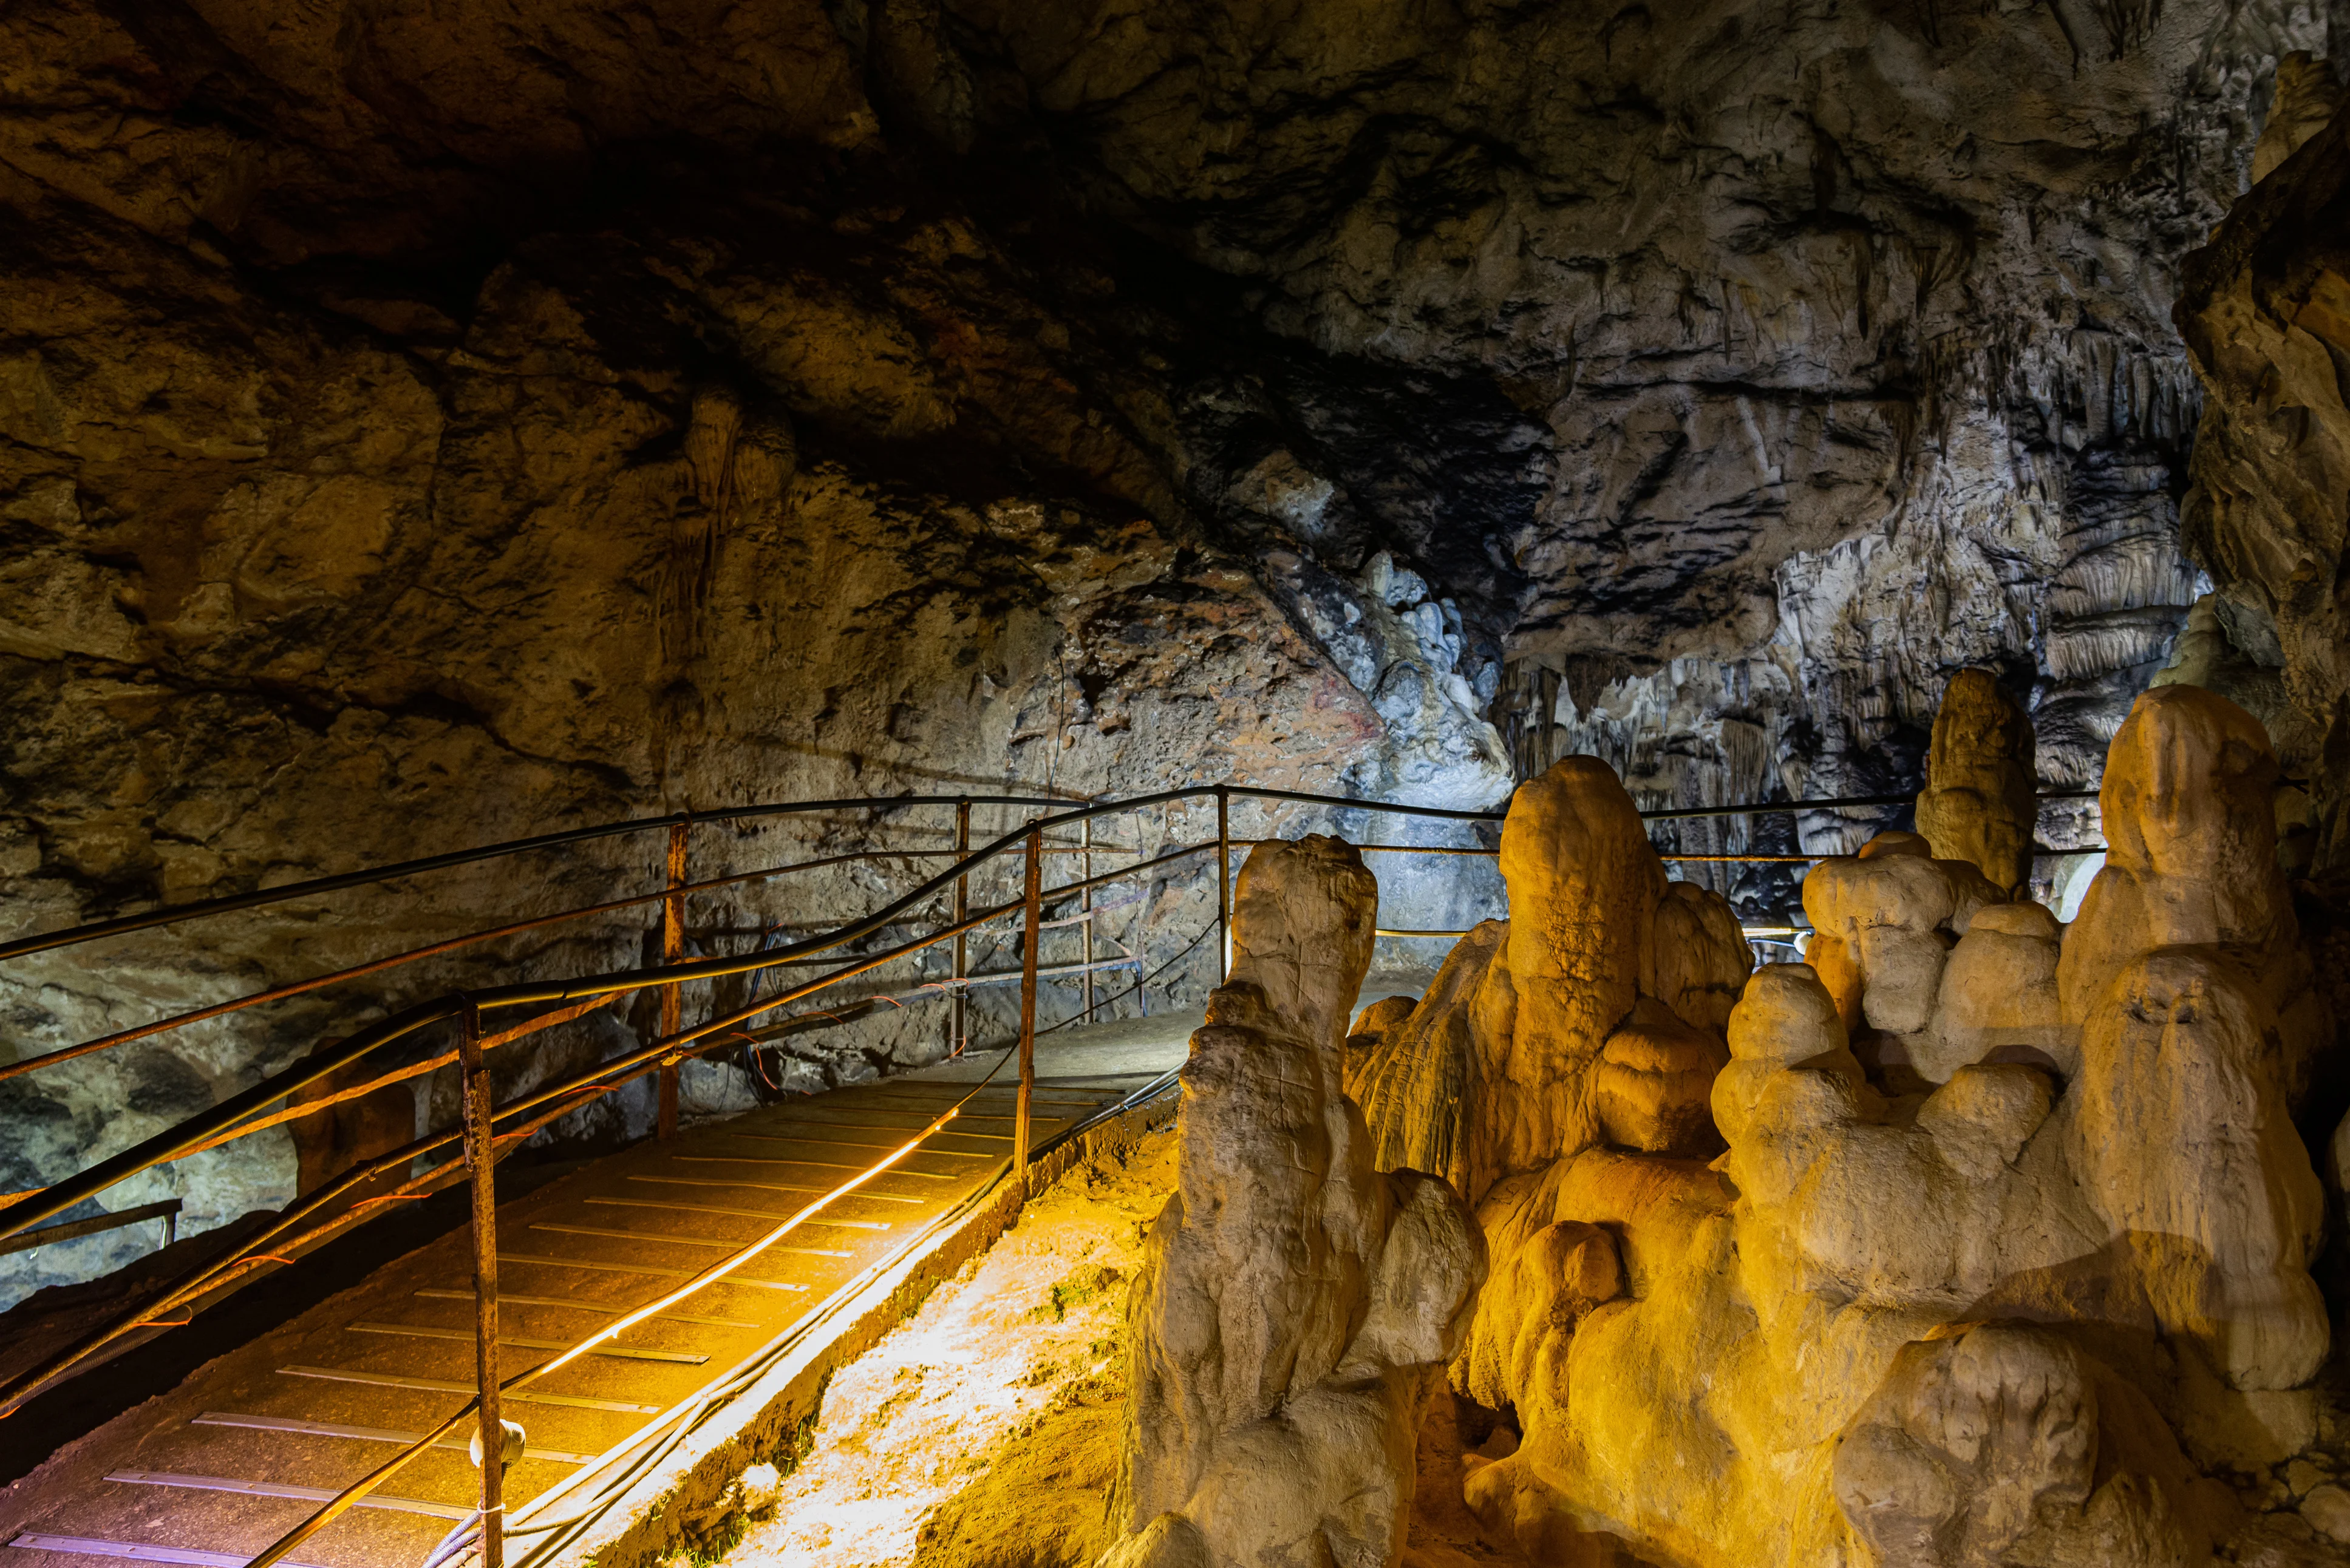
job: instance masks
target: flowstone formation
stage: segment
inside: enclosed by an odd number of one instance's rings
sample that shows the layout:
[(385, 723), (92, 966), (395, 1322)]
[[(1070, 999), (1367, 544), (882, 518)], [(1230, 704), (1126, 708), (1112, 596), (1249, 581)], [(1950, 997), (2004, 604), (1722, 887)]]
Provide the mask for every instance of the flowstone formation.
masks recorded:
[[(1604, 1563), (1620, 1547), (1659, 1563), (1929, 1565), (2184, 1565), (2284, 1540), (2244, 1517), (2220, 1471), (2284, 1462), (2317, 1438), (2316, 1375), (2331, 1343), (2327, 1311), (2309, 1272), (2322, 1236), (2324, 1199), (2291, 1113), (2312, 1040), (2326, 1021), (2282, 894), (2267, 790), (2275, 770), (2256, 722), (2212, 692), (2174, 685), (2142, 695), (2114, 742), (2100, 805), (2115, 856), (2070, 929), (1911, 835), (1888, 834), (1807, 879), (1815, 962), (1765, 965), (1743, 983), (1705, 1100), (1718, 1158), (1652, 1152), (1565, 1109), (1597, 1100), (1609, 1057), (1561, 1048), (1545, 1080), (1511, 1079), (1507, 1096), (1546, 1095), (1547, 1117), (1512, 1108), (1509, 1125), (1567, 1128), (1556, 1153), (1471, 1182), (1493, 1272), (1451, 1376), (1456, 1391), (1507, 1417), (1523, 1439), (1506, 1458), (1469, 1460), (1468, 1501), (1537, 1562)], [(1522, 965), (1513, 939), (1526, 920), (1553, 952), (1608, 953), (1602, 923), (1655, 897), (1650, 867), (1556, 832), (1562, 784), (1603, 799), (1603, 770), (1566, 763), (1512, 815), (1585, 858), (1575, 905), (1544, 907), (1534, 857), (1512, 858), (1513, 929), (1473, 937), (1460, 954), (1511, 977), (1514, 1026), (1618, 1012), (1611, 1037), (1697, 1011), (1632, 1000), (1607, 963)], [(1460, 1007), (1440, 981), (1420, 1008), (1461, 1012), (1471, 1062), (1494, 1047), (1495, 1012)], [(1390, 1122), (1429, 1114), (1400, 1096), (1375, 1103), (1373, 1135), (1392, 1148)], [(1390, 1053), (1430, 1032), (1417, 1015), (1382, 1038)], [(1531, 1040), (1577, 1040), (1565, 1025), (1538, 1026)]]
[(1231, 979), (1215, 992), (1184, 1070), (1178, 1189), (1151, 1228), (1146, 1261), (1129, 1295), (1130, 1401), (1111, 1516), (1122, 1537), (1100, 1560), (1105, 1568), (1282, 1568), (1297, 1563), (1388, 1568), (1402, 1551), (1422, 1401), (1439, 1386), (1486, 1269), (1483, 1241), (1463, 1202), (1441, 1179), (1376, 1166), (1360, 1111), (1341, 1091), (1343, 1036), (1371, 954), (1378, 888), (1350, 845), (1319, 836), (1257, 846), (1240, 873)]

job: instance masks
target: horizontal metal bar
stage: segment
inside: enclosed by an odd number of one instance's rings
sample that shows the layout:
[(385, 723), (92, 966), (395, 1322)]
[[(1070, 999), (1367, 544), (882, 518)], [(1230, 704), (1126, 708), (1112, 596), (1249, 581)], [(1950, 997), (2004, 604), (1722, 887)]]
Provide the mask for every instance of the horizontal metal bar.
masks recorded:
[(1467, 929), (1412, 929), (1382, 928), (1375, 929), (1375, 935), (1380, 937), (1402, 938), (1458, 939), (1471, 933)]
[[(1502, 822), (1506, 815), (1503, 811), (1440, 808), (1253, 786), (1226, 784), (1186, 793), (1213, 794), (1220, 789), (1231, 797), (1274, 800), (1368, 811), (1378, 814), (1417, 815), (1442, 820)], [(1072, 819), (1066, 815), (1048, 819), (1057, 823)]]
[(880, 852), (857, 852), (708, 879), (490, 928), (152, 1022), (0, 1066), (0, 1081), (160, 1033), (299, 995), (474, 945), (571, 920), (584, 919), (677, 897), (865, 859), (883, 857)]
[(1829, 857), (1801, 855), (1735, 855), (1679, 854), (1659, 851), (1659, 860), (1675, 863), (1778, 863), (1808, 864)]
[[(900, 913), (929, 901), (972, 867), (1023, 846), (1030, 826), (1005, 833), (983, 849), (874, 913), (818, 937), (743, 958), (710, 960), (559, 982), (524, 983), (449, 995), (411, 1006), (315, 1053), (282, 1072), (0, 1212), (0, 1240), (17, 1234), (133, 1175), (186, 1155), (267, 1106), (418, 1030), (455, 1017), (467, 1007), (494, 1008), (617, 996), (652, 986), (734, 976), (782, 966), (802, 955), (847, 945), (891, 924)], [(662, 1060), (681, 1054), (684, 1046), (915, 950), (938, 943), (1022, 907), (1015, 901), (981, 913), (892, 950), (852, 961), (828, 976), (763, 999), (745, 1008), (532, 1092), (499, 1109), (500, 1116), (513, 1116), (590, 1087), (603, 1094)], [(1204, 844), (1171, 850), (1143, 863), (1054, 889), (1055, 897), (1130, 877), (1212, 846)], [(1120, 803), (1121, 810), (1174, 800), (1186, 792), (1170, 791)], [(419, 1154), (456, 1140), (452, 1132), (420, 1147)]]
[[(701, 813), (677, 813), (546, 834), (161, 909), (0, 943), (0, 962), (76, 943), (305, 898), (503, 857), (702, 822), (731, 822), (824, 811), (889, 810), (965, 803), (1052, 806), (1068, 804), (1043, 797), (905, 795), (772, 804)], [(1243, 785), (1205, 785), (1091, 805), (1041, 819), (1055, 827), (1118, 811), (1216, 795), (1324, 805), (1342, 809), (1459, 821), (1502, 821), (1503, 812), (1455, 810)], [(1639, 813), (1651, 820), (1913, 804), (1914, 794), (1707, 807), (1663, 808)], [(2092, 798), (2098, 791), (2042, 793), (2042, 800)]]
[[(1669, 807), (1638, 812), (1643, 820), (1677, 820), (1731, 815), (1785, 815), (1828, 809), (1915, 805), (1918, 792), (1908, 794), (1696, 807)], [(2034, 794), (2036, 801), (2095, 798), (2101, 793), (2095, 789), (2043, 792)]]
[[(227, 1427), (348, 1438), (365, 1441), (411, 1444), (423, 1438), (422, 1433), (305, 1420), (290, 1417), (209, 1411), (190, 1418), (190, 1425)], [(526, 1446), (521, 1457), (570, 1464), (590, 1463), (597, 1456)], [(469, 1451), (469, 1440), (452, 1438), (434, 1443), (435, 1448), (457, 1451)], [(464, 1293), (463, 1299), (473, 1300), (472, 1293)]]
[[(339, 1495), (335, 1490), (283, 1483), (244, 1481), (230, 1478), (134, 1470), (108, 1473), (106, 1480), (113, 1482), (224, 1492), (307, 1501), (327, 1501)], [(424, 1500), (376, 1494), (357, 1501), (354, 1506), (456, 1520), (469, 1519), (473, 1511), (462, 1506), (435, 1503)]]
[[(292, 1366), (276, 1368), (280, 1375), (378, 1386), (464, 1394), (476, 1392), (473, 1383), (389, 1375), (306, 1366)], [(659, 1415), (662, 1407), (578, 1397), (552, 1395), (535, 1391), (505, 1391), (501, 1397), (535, 1403), (633, 1414)]]
[(182, 1200), (176, 1198), (23, 1232), (0, 1241), (0, 1256), (105, 1231), (156, 1219), (178, 1215), (182, 1210)]
[[(1499, 848), (1430, 846), (1362, 844), (1352, 846), (1361, 854), (1390, 853), (1498, 857)], [(1234, 837), (1230, 840), (1231, 846), (1236, 849), (1290, 841), (1278, 838), (1249, 838)]]
[[(1125, 954), (1115, 958), (1086, 963), (1054, 966), (1039, 969), (1035, 975), (1040, 979), (1065, 977), (1091, 971), (1140, 966), (1144, 960), (1141, 954)], [(948, 990), (958, 985), (966, 987), (1008, 983), (1020, 981), (1023, 977), (1019, 971), (993, 971), (963, 977), (960, 980), (948, 978), (929, 983)]]
[(964, 803), (1047, 806), (1071, 804), (1045, 797), (906, 795), (771, 804), (701, 813), (681, 812), (540, 835), (401, 862), (175, 906), (0, 943), (0, 962), (73, 943), (304, 898), (517, 854), (693, 824), (737, 821), (832, 810), (891, 810)]

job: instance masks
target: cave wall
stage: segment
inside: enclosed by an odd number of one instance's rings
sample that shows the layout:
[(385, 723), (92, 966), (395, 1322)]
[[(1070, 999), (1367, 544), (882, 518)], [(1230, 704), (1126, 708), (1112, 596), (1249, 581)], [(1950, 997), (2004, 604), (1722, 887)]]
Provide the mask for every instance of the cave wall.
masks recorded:
[[(0, 176), (0, 485), (8, 547), (0, 572), (11, 934), (631, 814), (909, 792), (1084, 796), (1224, 779), (1484, 806), (1507, 794), (1509, 770), (1474, 687), (1499, 673), (1492, 640), (1472, 649), (1451, 597), (1366, 543), (1342, 569), (1238, 553), (1189, 506), (1183, 447), (1177, 402), (1225, 393), (1221, 441), (1259, 416), (1245, 377), (1250, 351), (1120, 290), (1115, 255), (991, 230), (920, 166), (845, 169), (831, 151), (877, 135), (842, 43), (784, 51), (738, 80), (702, 81), (691, 63), (759, 56), (723, 28), (622, 45), (592, 8), (451, 36), (422, 13), (248, 35), (246, 12), (89, 7), (10, 17), (21, 73)], [(13, 1059), (450, 935), (657, 886), (656, 836), (605, 843), (22, 961), (5, 979)], [(37, 1186), (149, 1135), (390, 1008), (459, 983), (629, 967), (656, 957), (650, 909), (525, 937), (0, 1084), (0, 1189)], [(904, 890), (933, 862), (856, 864), (695, 901), (691, 950), (731, 952), (818, 929)], [(692, 877), (869, 847), (950, 845), (952, 812), (933, 808), (697, 831)], [(1151, 958), (1157, 1005), (1193, 1002), (1213, 978), (1212, 885), (1198, 868), (1146, 884), (1106, 929)], [(932, 1060), (947, 1047), (943, 1006), (871, 1007), (783, 1042), (785, 1091)], [(296, 1159), (282, 1131), (140, 1178), (109, 1205), (181, 1196), (192, 1230), (290, 1195)], [(574, 1024), (506, 1063), (516, 1088), (623, 1048), (652, 1025), (643, 1004)], [(0, 1290), (86, 1276), (146, 1250), (144, 1233), (117, 1232), (8, 1258)], [(1430, 872), (1390, 878), (1402, 919), (1443, 926), (1492, 900), (1481, 880)], [(1104, 837), (1145, 850), (1213, 836), (1211, 807), (1108, 826)], [(641, 1133), (651, 1109), (643, 1085), (560, 1129), (583, 1139)], [(688, 1074), (688, 1114), (744, 1104), (750, 1082), (729, 1062)], [(1260, 504), (1286, 504), (1279, 475), (1249, 452)], [(1009, 939), (975, 942), (975, 971), (1017, 963)], [(982, 1040), (1001, 1034), (1002, 988), (978, 993)], [(419, 1121), (446, 1120), (445, 1083), (419, 1085)], [(628, 140), (638, 152), (588, 168), (590, 147)], [(1010, 869), (974, 887), (978, 899), (1014, 896)], [(1045, 1017), (1066, 1017), (1076, 988), (1053, 986)], [(982, 835), (1020, 814), (981, 807)], [(643, 138), (701, 138), (673, 156)]]
[[(1607, 756), (1648, 803), (1908, 787), (1947, 673), (1986, 662), (2035, 705), (2047, 777), (2083, 781), (2202, 584), (2180, 555), (2176, 500), (2198, 393), (2168, 316), (2178, 260), (2239, 190), (2286, 56), (2327, 57), (2334, 14), (2318, 4), (1919, 7), (1174, 5), (793, 3), (230, 5), (220, 0), (68, 0), (0, 17), (0, 617), (8, 929), (25, 931), (598, 818), (783, 797), (999, 788), (1076, 795), (1227, 778), (1479, 807), (1568, 751)], [(656, 852), (641, 840), (11, 968), (3, 999), (16, 1056), (448, 933), (643, 886)], [(127, 1144), (414, 993), (490, 975), (631, 965), (651, 955), (648, 919), (532, 937), (372, 988), (0, 1085), (2, 1187), (30, 1186)], [(848, 867), (696, 907), (695, 950), (738, 950), (910, 885), (920, 863)], [(693, 874), (944, 835), (937, 812), (702, 835)], [(913, 1010), (792, 1037), (789, 1085), (889, 1070), (943, 1048), (936, 1016)], [(179, 1168), (120, 1201), (182, 1192), (198, 1227), (283, 1192), (294, 1157)], [(1458, 928), (1500, 909), (1490, 873), (1380, 866), (1390, 919)], [(1172, 958), (1213, 906), (1200, 876), (1153, 883), (1119, 931)], [(602, 1015), (515, 1061), (520, 1082), (635, 1039), (649, 1017)], [(1863, 822), (1690, 833), (1689, 847), (1846, 847)], [(119, 1236), (17, 1257), (16, 1280), (78, 1276), (140, 1247)], [(1709, 875), (1754, 910), (1788, 906), (1783, 875)], [(1213, 968), (1203, 946), (1163, 981), (1168, 1001), (1196, 1001)], [(705, 1110), (750, 1092), (732, 1065), (688, 1085)], [(581, 1137), (640, 1129), (641, 1098), (598, 1113)], [(1199, 814), (1139, 825), (1144, 847), (1200, 834)]]
[(2270, 166), (2189, 261), (2177, 317), (2207, 388), (2187, 499), (2187, 536), (2220, 580), (2208, 680), (2261, 715), (2281, 742), (2288, 772), (2310, 786), (2300, 798), (2281, 802), (2281, 819), (2298, 815), (2310, 838), (2306, 858), (2336, 898), (2350, 853), (2350, 802), (2344, 786), (2350, 762), (2350, 639), (2344, 602), (2345, 544), (2350, 536), (2350, 121), (2337, 84), (2323, 78), (2300, 82), (2296, 135), (2262, 147)]
[[(1486, 531), (1486, 558), (1522, 579), (1511, 654), (1533, 665), (1503, 721), (1526, 735), (1522, 770), (1583, 750), (1609, 758), (1648, 805), (1914, 789), (1926, 730), (1948, 675), (1970, 663), (1993, 668), (2034, 711), (2049, 784), (2088, 785), (2131, 697), (2162, 662), (2203, 577), (2181, 548), (2178, 507), (2199, 397), (2169, 313), (2180, 262), (2242, 189), (2280, 68), (2321, 74), (2341, 16), (2327, 5), (1358, 6), (1337, 0), (1268, 9), (964, 4), (954, 8), (993, 40), (1039, 109), (1097, 160), (1135, 219), (1215, 266), (1259, 281), (1264, 319), (1324, 349), (1486, 376), (1546, 431), (1551, 478), (1535, 516)], [(1849, 852), (1876, 819), (1818, 817), (1801, 825), (1804, 849)], [(2057, 844), (2094, 839), (2085, 812), (2063, 810), (2043, 825)]]

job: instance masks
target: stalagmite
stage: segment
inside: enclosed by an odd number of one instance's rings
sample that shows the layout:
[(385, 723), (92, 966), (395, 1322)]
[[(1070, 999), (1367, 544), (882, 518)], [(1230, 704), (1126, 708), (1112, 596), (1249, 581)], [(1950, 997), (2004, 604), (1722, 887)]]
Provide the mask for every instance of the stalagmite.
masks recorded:
[(2034, 1063), (2071, 1076), (2077, 1065), (2077, 1030), (2062, 1023), (2056, 989), (2060, 926), (2045, 906), (2027, 902), (1990, 906), (1976, 912), (1942, 968), (1931, 1026), (1912, 1042), (1909, 1060), (1928, 1083), (1946, 1083), (1955, 1070), (1975, 1063), (1996, 1060)]
[(1499, 1173), (1533, 1169), (1599, 1140), (1588, 1073), (1608, 1035), (1631, 1010), (1644, 972), (1652, 972), (1654, 916), (1666, 879), (1633, 802), (1607, 763), (1574, 756), (1519, 787), (1501, 835), (1501, 868), (1512, 896), (1505, 954), (1519, 1002), (1507, 1047), (1488, 1063), (1478, 1155)]
[[(2114, 860), (2071, 930), (1914, 835), (1887, 834), (1806, 879), (1815, 961), (1759, 970), (1727, 1020), (1727, 1062), (1710, 1076), (1710, 1128), (1728, 1147), (1702, 1167), (1658, 1129), (1671, 1044), (1705, 1033), (1654, 999), (1638, 1000), (1604, 1044), (1591, 1091), (1609, 1142), (1493, 1181), (1477, 1203), (1494, 1274), (1451, 1376), (1459, 1393), (1509, 1415), (1523, 1439), (1513, 1453), (1471, 1468), (1465, 1495), (1483, 1521), (1538, 1561), (1607, 1561), (1614, 1538), (1654, 1562), (1989, 1568), (2025, 1563), (2167, 1568), (2199, 1563), (2242, 1527), (2231, 1493), (2208, 1472), (2280, 1464), (2317, 1436), (2314, 1379), (2331, 1342), (2325, 1305), (2308, 1272), (2322, 1238), (2320, 1187), (2288, 1109), (2308, 975), (2296, 968), (2261, 785), (2272, 771), (2257, 725), (2212, 695), (2177, 686), (2147, 694), (2112, 747), (2104, 803)], [(1518, 1017), (1572, 1015), (1550, 989), (1575, 982), (1513, 966)]]
[(1717, 892), (1667, 879), (1630, 798), (1603, 763), (1569, 757), (1517, 792), (1504, 826), (1501, 859), (1513, 919), (1482, 924), (1456, 947), (1412, 1014), (1349, 1057), (1348, 1082), (1363, 1105), (1380, 1167), (1440, 1172), (1474, 1202), (1498, 1179), (1604, 1142), (1652, 1152), (1711, 1153), (1716, 1147), (1707, 1100), (1714, 1072), (1727, 1057), (1721, 1034), (1753, 962), (1736, 914)]
[(1474, 1000), (1487, 986), (1508, 929), (1502, 921), (1482, 922), (1451, 950), (1425, 995), (1400, 1022), (1391, 1023), (1357, 1054), (1350, 1040), (1347, 1092), (1362, 1108), (1371, 1136), (1374, 1162), (1382, 1170), (1410, 1169), (1440, 1175), (1464, 1193), (1471, 1188), (1463, 1117), (1467, 1107), (1480, 1098), (1476, 1074), (1482, 1055), (1474, 1042)]
[(1214, 994), (1185, 1068), (1178, 1190), (1151, 1229), (1148, 1261), (1130, 1294), (1130, 1400), (1112, 1515), (1124, 1533), (1101, 1560), (1118, 1568), (1217, 1563), (1261, 1568), (1312, 1562), (1383, 1568), (1399, 1561), (1414, 1480), (1414, 1444), (1423, 1399), (1458, 1346), (1486, 1265), (1482, 1237), (1462, 1201), (1442, 1180), (1415, 1172), (1378, 1172), (1359, 1111), (1341, 1092), (1343, 1040), (1353, 999), (1369, 963), (1378, 887), (1350, 846), (1319, 836), (1254, 849), (1239, 877), (1232, 977)]
[(2005, 897), (1970, 861), (1931, 858), (1925, 840), (1915, 834), (1880, 834), (1855, 857), (1823, 861), (1804, 881), (1802, 900), (1816, 931), (1807, 957), (1834, 996), (1847, 1029), (1870, 1062), (1916, 1070), (1918, 1059), (1934, 1055), (1929, 1032), (1946, 961), (1955, 940), (1964, 936), (1978, 912)]
[(2255, 718), (2217, 694), (2190, 685), (2169, 685), (2142, 693), (2113, 742), (2099, 797), (2108, 856), (2065, 937), (2056, 980), (2064, 1021), (2081, 1024), (2107, 998), (2122, 971), (2150, 949), (2204, 948), (2241, 970), (2274, 1012), (2289, 1094), (2297, 1097), (2331, 1023), (2303, 946), (2287, 882), (2278, 866), (2272, 795), (2278, 773), (2266, 732)]
[(1947, 686), (1934, 723), (1927, 763), (1927, 782), (1915, 805), (1917, 826), (1935, 858), (1969, 862), (1999, 888), (2011, 892), (2029, 880), (2037, 814), (2033, 732), (2029, 717), (1985, 670), (1970, 669), (1960, 670)]

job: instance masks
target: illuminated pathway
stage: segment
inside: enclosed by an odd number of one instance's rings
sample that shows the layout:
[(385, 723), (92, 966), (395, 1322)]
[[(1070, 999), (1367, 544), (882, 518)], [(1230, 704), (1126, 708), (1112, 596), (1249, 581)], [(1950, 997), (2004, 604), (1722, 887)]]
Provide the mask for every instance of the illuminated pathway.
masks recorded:
[[(211, 1363), (172, 1392), (131, 1409), (55, 1456), (0, 1498), (5, 1568), (89, 1568), (99, 1557), (234, 1568), (453, 1409), (474, 1386), (469, 1234), (462, 1226), (272, 1332)], [(504, 1370), (517, 1372), (669, 1289), (896, 1148), (963, 1094), (994, 1057), (782, 1104), (630, 1148), (499, 1206)], [(516, 1511), (668, 1409), (744, 1366), (847, 1282), (898, 1254), (993, 1183), (1011, 1150), (1014, 1086), (999, 1078), (915, 1155), (837, 1202), (744, 1270), (509, 1398), (506, 1417), (526, 1428), (528, 1449), (507, 1473), (507, 1508)], [(327, 1568), (414, 1568), (470, 1507), (479, 1486), (462, 1438), (419, 1460), (296, 1553)], [(1178, 1064), (1192, 1017), (1089, 1029), (1057, 1050), (1040, 1043), (1035, 1139), (1040, 1147)], [(508, 1545), (509, 1563), (530, 1549), (527, 1537)]]
[[(445, 1418), (474, 1388), (470, 1234), (462, 1225), (72, 1443), (0, 1496), (0, 1568), (91, 1568), (99, 1558), (237, 1568), (327, 1500)], [(992, 1051), (880, 1083), (785, 1102), (628, 1149), (499, 1205), (502, 1371), (515, 1374), (662, 1293), (899, 1147), (1001, 1063)], [(759, 1364), (844, 1286), (933, 1242), (1006, 1168), (1015, 1091), (1008, 1066), (918, 1152), (836, 1203), (743, 1270), (508, 1398), (506, 1418), (525, 1428), (528, 1447), (506, 1474), (509, 1517), (698, 1392)], [(1036, 1147), (1113, 1108), (1180, 1064), (1200, 1014), (1191, 1012), (1073, 1029), (1037, 1043)], [(462, 1436), (416, 1462), (296, 1552), (296, 1562), (328, 1568), (416, 1568), (473, 1503), (479, 1484)], [(559, 1542), (525, 1535), (507, 1543), (508, 1564), (534, 1563)], [(1357, 1005), (1396, 992), (1372, 985)]]

